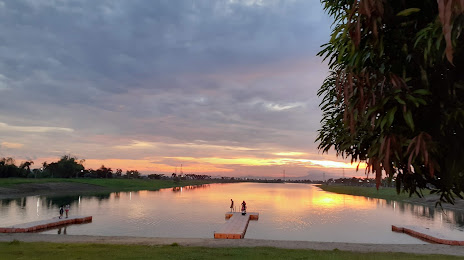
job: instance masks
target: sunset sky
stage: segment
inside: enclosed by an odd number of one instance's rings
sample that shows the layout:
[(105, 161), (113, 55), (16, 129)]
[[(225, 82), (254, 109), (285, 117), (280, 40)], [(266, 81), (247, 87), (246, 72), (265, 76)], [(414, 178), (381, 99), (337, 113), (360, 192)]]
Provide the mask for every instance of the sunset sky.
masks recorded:
[(0, 0), (0, 157), (14, 157), (18, 164), (26, 159), (35, 161), (34, 167), (39, 167), (43, 161), (53, 162), (66, 153), (86, 160), (84, 166), (95, 169), (103, 165), (113, 168), (136, 169), (145, 174), (156, 173), (170, 174), (183, 165), (183, 172), (235, 177), (246, 176), (282, 177), (284, 169), (287, 177), (306, 177), (314, 180), (321, 179), (324, 171), (327, 178), (346, 176), (364, 176), (364, 169), (356, 173), (353, 165), (335, 156), (335, 152), (320, 154), (315, 141), (321, 118), (317, 91), (328, 72), (327, 66), (316, 54), (329, 39), (331, 20), (323, 11), (318, 0), (73, 0)]

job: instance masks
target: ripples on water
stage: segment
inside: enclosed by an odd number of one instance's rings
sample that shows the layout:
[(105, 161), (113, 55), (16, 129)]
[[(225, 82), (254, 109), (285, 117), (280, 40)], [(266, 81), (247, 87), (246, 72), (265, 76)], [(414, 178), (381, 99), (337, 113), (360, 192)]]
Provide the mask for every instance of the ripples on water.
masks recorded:
[(261, 213), (259, 220), (250, 222), (245, 238), (259, 239), (375, 243), (408, 243), (415, 244), (424, 242), (403, 234), (392, 232), (391, 225), (421, 225), (438, 231), (453, 239), (462, 239), (464, 235), (464, 214), (460, 212), (447, 211), (415, 205), (325, 192), (313, 185), (299, 184), (234, 183), (236, 184), (216, 184), (181, 188), (165, 189), (158, 191), (120, 192), (97, 196), (74, 196), (56, 197), (34, 196), (15, 199), (0, 200), (0, 226), (4, 226), (56, 217), (60, 205), (71, 204), (71, 215), (93, 215), (93, 223), (81, 225), (71, 225), (65, 228), (49, 230), (43, 233), (87, 235), (116, 235), (123, 236), (212, 238), (215, 231), (225, 222), (224, 213), (229, 210), (230, 198), (234, 199), (236, 207), (243, 200), (247, 201), (248, 211)]

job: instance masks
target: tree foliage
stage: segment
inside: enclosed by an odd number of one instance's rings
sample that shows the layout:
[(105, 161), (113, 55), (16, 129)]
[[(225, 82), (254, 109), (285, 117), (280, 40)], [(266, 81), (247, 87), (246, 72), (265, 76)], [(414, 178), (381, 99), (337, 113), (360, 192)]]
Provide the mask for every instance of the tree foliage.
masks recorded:
[(76, 177), (79, 173), (85, 169), (83, 165), (84, 160), (77, 160), (79, 159), (70, 155), (63, 155), (59, 161), (48, 164), (45, 162), (43, 165), (43, 175), (58, 178), (71, 178)]
[(97, 178), (112, 178), (113, 176), (113, 172), (111, 168), (108, 168), (103, 165), (100, 168), (95, 171)]
[(21, 163), (19, 167), (14, 163), (16, 163), (14, 159), (10, 157), (6, 158), (0, 158), (0, 178), (19, 177), (27, 177), (31, 173), (30, 169), (30, 165), (32, 165), (34, 161), (28, 161)]
[[(27, 178), (142, 178), (141, 173), (137, 170), (127, 170), (124, 176), (122, 169), (116, 169), (115, 172), (110, 168), (103, 165), (96, 170), (84, 168), (83, 164), (85, 160), (80, 160), (76, 157), (69, 155), (63, 155), (58, 161), (50, 163), (44, 162), (43, 161), (41, 169), (30, 169), (34, 162), (30, 160), (22, 162), (18, 167), (16, 164), (16, 160), (10, 157), (6, 158), (0, 158), (0, 178), (8, 178), (12, 177)], [(160, 179), (163, 174), (155, 174), (153, 175), (158, 177), (154, 179)]]
[(141, 177), (141, 175), (139, 171), (137, 170), (127, 170), (125, 176), (124, 176), (125, 178), (134, 179), (134, 178), (136, 179)]
[(330, 41), (324, 45), (319, 55), (328, 61), (330, 72), (317, 94), (322, 97), (321, 108), (323, 112), (322, 126), (318, 134), (319, 147), (324, 153), (333, 148), (339, 156), (350, 158), (353, 163), (367, 162), (366, 172), (375, 174), (378, 186), (384, 172), (390, 179), (395, 177), (398, 192), (403, 189), (411, 194), (416, 193), (420, 196), (422, 188), (430, 188), (439, 193), (442, 201), (454, 202), (454, 195), (462, 198), (464, 190), (464, 38), (464, 0), (403, 0), (397, 1), (375, 0), (322, 0), (325, 10), (334, 18), (333, 29)]

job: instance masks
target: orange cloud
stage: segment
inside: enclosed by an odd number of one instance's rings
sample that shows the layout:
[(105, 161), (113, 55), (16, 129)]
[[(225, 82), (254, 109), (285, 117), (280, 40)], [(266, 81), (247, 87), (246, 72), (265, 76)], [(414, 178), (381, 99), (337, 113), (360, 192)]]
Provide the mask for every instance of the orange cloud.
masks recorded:
[[(125, 170), (137, 170), (145, 173), (152, 172), (174, 172), (176, 166), (168, 165), (160, 163), (157, 163), (147, 159), (141, 159), (137, 160), (129, 159), (89, 159), (84, 162), (85, 168), (91, 168), (96, 169), (103, 165), (110, 167), (114, 170), (118, 168)], [(183, 173), (202, 173), (225, 172), (229, 172), (234, 170), (231, 169), (223, 168), (219, 166), (204, 164), (190, 164), (183, 167)], [(178, 167), (178, 171), (180, 171), (180, 167)]]
[[(110, 167), (114, 170), (119, 168), (124, 171), (129, 170), (137, 170), (145, 174), (156, 173), (162, 173), (169, 174), (175, 171), (179, 174), (181, 163), (183, 173), (196, 173), (201, 174), (238, 176), (242, 175), (273, 176), (280, 175), (283, 169), (287, 169), (288, 177), (295, 177), (304, 175), (312, 169), (321, 170), (328, 172), (341, 172), (342, 169), (348, 171), (346, 172), (353, 175), (357, 165), (328, 159), (308, 159), (294, 158), (301, 156), (309, 156), (311, 155), (299, 152), (281, 152), (272, 154), (279, 155), (272, 158), (238, 157), (236, 158), (210, 157), (173, 157), (151, 158), (147, 157), (139, 159), (86, 159), (83, 165), (87, 168), (97, 169), (103, 165)], [(51, 162), (59, 160), (59, 158), (41, 158), (44, 161)], [(40, 159), (36, 159), (36, 165), (39, 165)], [(360, 168), (366, 167), (364, 163), (361, 163)], [(169, 159), (170, 163), (163, 161)], [(133, 144), (139, 146), (138, 142)], [(294, 156), (293, 158), (285, 156)]]
[(273, 155), (282, 156), (300, 156), (307, 155), (306, 153), (298, 152), (280, 152), (276, 153), (273, 153)]
[[(269, 159), (255, 158), (220, 158), (212, 157), (204, 158), (182, 157), (167, 157), (169, 158), (187, 162), (193, 161), (201, 163), (217, 164), (222, 165), (231, 165), (254, 166), (271, 166), (280, 165), (295, 164), (307, 167), (333, 168), (337, 168), (341, 169), (344, 168), (355, 169), (357, 166), (357, 164), (326, 160), (294, 159), (296, 158), (273, 158)], [(365, 167), (365, 163), (361, 163), (359, 168)]]

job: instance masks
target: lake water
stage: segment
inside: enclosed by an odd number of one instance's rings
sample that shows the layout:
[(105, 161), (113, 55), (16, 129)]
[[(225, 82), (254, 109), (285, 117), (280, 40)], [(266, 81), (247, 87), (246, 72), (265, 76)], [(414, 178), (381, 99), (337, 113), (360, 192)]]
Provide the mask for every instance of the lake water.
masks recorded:
[(411, 244), (425, 243), (406, 234), (391, 232), (391, 225), (418, 225), (436, 230), (452, 239), (464, 239), (464, 214), (460, 212), (446, 211), (408, 204), (326, 192), (313, 185), (303, 184), (289, 184), (236, 183), (232, 184), (216, 184), (169, 189), (156, 191), (120, 192), (97, 196), (78, 196), (56, 197), (32, 196), (16, 199), (0, 200), (0, 227), (56, 217), (60, 205), (71, 204), (70, 215), (93, 215), (92, 223), (77, 225), (70, 225), (65, 228), (48, 230), (43, 232), (51, 234), (162, 237), (212, 238), (215, 230), (225, 223), (224, 213), (229, 211), (230, 199), (234, 199), (236, 207), (245, 199), (249, 212), (259, 212), (260, 216), (258, 221), (250, 221), (245, 238), (261, 239), (336, 242)]

